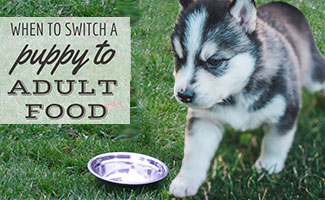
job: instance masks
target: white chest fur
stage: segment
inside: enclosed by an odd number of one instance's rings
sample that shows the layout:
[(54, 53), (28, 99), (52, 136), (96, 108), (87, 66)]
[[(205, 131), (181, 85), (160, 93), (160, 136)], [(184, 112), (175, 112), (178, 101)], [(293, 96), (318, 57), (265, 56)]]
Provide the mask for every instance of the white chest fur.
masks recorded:
[(190, 109), (189, 112), (193, 117), (204, 118), (212, 121), (216, 121), (218, 123), (225, 124), (229, 125), (235, 129), (243, 131), (250, 129), (254, 129), (260, 126), (265, 123), (277, 123), (282, 115), (284, 114), (286, 106), (286, 102), (283, 96), (277, 95), (270, 100), (262, 109), (255, 111), (249, 111), (248, 106), (250, 105), (249, 100), (245, 99), (241, 99), (233, 106), (216, 106), (213, 111), (205, 110), (198, 110)]

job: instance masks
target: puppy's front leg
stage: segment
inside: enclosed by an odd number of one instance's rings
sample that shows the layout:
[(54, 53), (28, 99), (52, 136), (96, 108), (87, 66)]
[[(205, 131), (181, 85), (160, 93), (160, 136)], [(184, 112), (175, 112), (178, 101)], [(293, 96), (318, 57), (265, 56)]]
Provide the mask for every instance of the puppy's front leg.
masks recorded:
[(190, 112), (188, 115), (186, 132), (185, 135), (185, 141), (184, 156), (181, 169), (179, 173), (176, 178), (172, 182), (170, 188), (170, 193), (178, 197), (182, 197), (195, 195), (197, 193), (198, 189), (205, 179), (212, 159), (217, 148), (222, 138), (222, 126), (205, 119), (191, 117)]
[(261, 172), (261, 168), (267, 170), (270, 174), (274, 173), (278, 173), (284, 168), (284, 164), (288, 153), (292, 143), (296, 129), (296, 125), (295, 122), (292, 129), (284, 132), (280, 130), (274, 125), (270, 125), (266, 128), (266, 132), (262, 142), (261, 154), (255, 163), (254, 167), (257, 168), (258, 172)]

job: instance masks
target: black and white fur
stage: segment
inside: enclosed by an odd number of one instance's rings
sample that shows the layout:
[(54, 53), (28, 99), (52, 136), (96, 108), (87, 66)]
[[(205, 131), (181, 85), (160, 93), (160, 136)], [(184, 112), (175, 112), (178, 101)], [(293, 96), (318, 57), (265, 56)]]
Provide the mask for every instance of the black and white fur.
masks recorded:
[(317, 48), (308, 23), (302, 13), (294, 7), (282, 2), (274, 2), (256, 7), (254, 0), (200, 0), (196, 1), (188, 0), (180, 0), (181, 11), (175, 25), (171, 39), (175, 56), (175, 69), (174, 73), (175, 81), (174, 91), (177, 101), (188, 106), (187, 125), (185, 139), (184, 157), (180, 172), (172, 182), (170, 188), (170, 193), (180, 197), (195, 195), (205, 179), (212, 158), (222, 138), (224, 124), (239, 130), (255, 129), (263, 125), (266, 131), (262, 143), (261, 153), (254, 166), (260, 171), (262, 167), (270, 173), (277, 173), (282, 170), (296, 130), (296, 122), (301, 104), (300, 90), (303, 86), (312, 91), (317, 91), (325, 89), (325, 61), (324, 57)]

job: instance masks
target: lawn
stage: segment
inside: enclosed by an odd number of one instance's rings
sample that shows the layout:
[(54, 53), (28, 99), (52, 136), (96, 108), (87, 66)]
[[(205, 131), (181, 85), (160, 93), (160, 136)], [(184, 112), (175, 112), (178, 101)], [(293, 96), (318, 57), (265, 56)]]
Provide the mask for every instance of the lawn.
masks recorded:
[[(178, 104), (173, 97), (173, 59), (169, 37), (178, 11), (178, 4), (175, 0), (141, 0), (141, 20), (133, 11), (132, 44), (132, 108), (131, 125), (124, 126), (108, 125), (0, 125), (0, 199), (169, 199), (168, 186), (179, 170), (183, 154), (183, 144), (185, 124), (186, 107)], [(198, 195), (190, 199), (314, 199), (325, 198), (325, 144), (322, 140), (325, 132), (325, 98), (318, 94), (313, 94), (303, 91), (303, 108), (300, 114), (296, 136), (287, 160), (285, 169), (278, 175), (256, 174), (251, 168), (259, 153), (261, 140), (264, 133), (260, 130), (240, 132), (228, 128), (217, 152), (208, 178), (199, 191)], [(167, 164), (170, 169), (170, 173), (167, 178), (155, 184), (137, 187), (124, 187), (100, 182), (87, 171), (87, 163), (90, 158), (98, 154), (115, 151), (126, 151), (143, 153), (158, 158)], [(105, 1), (93, 0), (86, 4), (82, 1), (58, 0), (45, 1), (37, 0), (17, 1), (0, 0), (0, 16), (123, 16), (127, 10), (119, 3), (120, 9), (115, 8), (119, 1)], [(311, 24), (316, 41), (322, 52), (325, 53), (325, 1), (316, 1), (286, 0), (302, 10)], [(261, 0), (257, 4), (268, 2)]]

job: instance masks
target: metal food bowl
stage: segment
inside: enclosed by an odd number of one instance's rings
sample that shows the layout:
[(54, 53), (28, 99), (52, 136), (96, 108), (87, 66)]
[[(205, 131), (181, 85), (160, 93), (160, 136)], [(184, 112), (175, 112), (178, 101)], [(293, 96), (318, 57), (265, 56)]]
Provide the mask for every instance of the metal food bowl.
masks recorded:
[(157, 159), (149, 156), (137, 153), (123, 152), (115, 152), (111, 153), (107, 153), (99, 155), (91, 159), (88, 163), (88, 168), (91, 173), (98, 178), (105, 181), (118, 184), (129, 185), (142, 185), (156, 182), (161, 180), (167, 176), (168, 172), (168, 168), (164, 163)]

